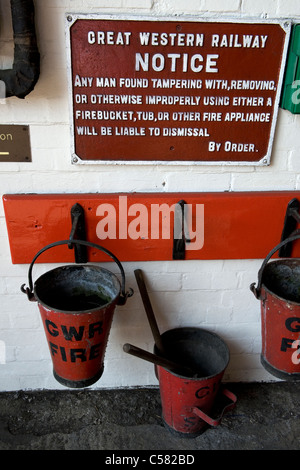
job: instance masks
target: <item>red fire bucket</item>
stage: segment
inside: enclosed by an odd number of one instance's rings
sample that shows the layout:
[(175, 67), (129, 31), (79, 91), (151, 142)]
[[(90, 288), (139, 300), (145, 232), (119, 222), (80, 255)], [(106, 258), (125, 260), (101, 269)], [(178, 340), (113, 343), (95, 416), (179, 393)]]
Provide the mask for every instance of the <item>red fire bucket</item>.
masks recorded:
[(32, 267), (38, 256), (48, 249), (59, 245), (70, 244), (69, 239), (46, 246), (36, 255), (29, 268), (29, 288), (22, 287), (22, 291), (27, 293), (29, 299), (37, 301), (50, 351), (53, 364), (53, 374), (58, 382), (68, 387), (75, 388), (80, 388), (92, 385), (101, 377), (104, 367), (104, 357), (113, 316), (116, 305), (123, 305), (128, 297), (134, 293), (131, 289), (125, 294), (125, 277), (122, 265), (114, 255), (99, 245), (79, 240), (72, 240), (72, 244), (78, 244), (100, 249), (113, 258), (120, 268), (122, 277), (122, 287), (116, 275), (101, 267), (93, 265), (70, 265), (56, 268), (39, 277), (33, 287), (32, 278)]
[[(223, 414), (233, 408), (237, 400), (236, 396), (227, 389), (221, 391), (220, 384), (229, 360), (229, 349), (222, 339), (217, 335), (203, 329), (186, 327), (169, 330), (162, 334), (162, 341), (164, 349), (164, 356), (177, 363), (188, 366), (197, 372), (197, 377), (188, 377), (171, 372), (160, 366), (155, 366), (159, 382), (162, 410), (162, 416), (165, 426), (173, 433), (181, 437), (195, 437), (204, 432), (210, 426), (216, 427), (220, 424)], [(227, 403), (216, 418), (209, 417), (221, 395), (227, 396)], [(155, 351), (159, 356), (159, 351), (155, 347)]]
[(259, 271), (257, 287), (255, 287), (255, 283), (251, 284), (250, 289), (254, 293), (255, 297), (261, 301), (261, 321), (262, 343), (261, 362), (264, 368), (274, 376), (284, 380), (300, 380), (300, 360), (299, 356), (300, 334), (300, 259), (281, 259), (269, 261), (273, 254), (286, 244), (299, 238), (299, 235), (290, 237), (279, 244), (267, 255)]

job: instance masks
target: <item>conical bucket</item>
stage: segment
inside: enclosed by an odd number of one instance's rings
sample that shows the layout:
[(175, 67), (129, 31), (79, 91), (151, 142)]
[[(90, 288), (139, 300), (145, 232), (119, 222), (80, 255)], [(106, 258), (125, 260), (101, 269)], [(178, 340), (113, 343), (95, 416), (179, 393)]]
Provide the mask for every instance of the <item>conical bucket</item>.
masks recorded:
[(53, 364), (53, 374), (57, 381), (66, 387), (79, 388), (89, 386), (98, 381), (104, 371), (104, 357), (114, 312), (116, 305), (123, 305), (127, 297), (133, 294), (132, 289), (125, 293), (125, 278), (124, 271), (120, 262), (113, 254), (99, 245), (79, 240), (72, 240), (72, 243), (89, 246), (100, 249), (113, 258), (120, 268), (122, 276), (122, 287), (116, 276), (111, 272), (101, 267), (93, 265), (69, 265), (56, 268), (47, 272), (38, 278), (33, 285), (31, 276), (33, 265), (39, 255), (48, 249), (59, 245), (70, 244), (69, 239), (46, 246), (35, 257), (29, 268), (29, 288), (21, 290), (27, 293), (29, 299), (37, 301), (50, 351)]
[[(226, 344), (218, 335), (200, 328), (186, 327), (188, 328), (178, 328), (166, 331), (161, 337), (164, 348), (164, 356), (170, 360), (182, 365), (188, 366), (198, 373), (193, 377), (189, 377), (177, 374), (160, 366), (155, 366), (159, 382), (162, 410), (162, 416), (165, 426), (173, 433), (181, 437), (195, 437), (202, 433), (210, 426), (216, 427), (220, 424), (223, 414), (234, 407), (237, 399), (229, 390), (220, 387), (222, 379), (230, 357), (229, 350)], [(220, 401), (221, 396), (225, 396), (227, 402), (216, 418), (212, 418), (210, 414)], [(159, 352), (155, 346), (155, 353), (159, 355)]]
[(261, 325), (262, 343), (261, 362), (264, 368), (275, 377), (286, 380), (300, 380), (300, 361), (299, 357), (300, 333), (300, 260), (296, 258), (279, 259), (270, 261), (270, 258), (281, 248), (288, 243), (300, 238), (300, 234), (286, 239), (272, 249), (265, 259), (258, 273), (258, 282), (255, 288), (255, 283), (251, 284), (250, 289), (254, 293), (255, 297), (261, 301)]

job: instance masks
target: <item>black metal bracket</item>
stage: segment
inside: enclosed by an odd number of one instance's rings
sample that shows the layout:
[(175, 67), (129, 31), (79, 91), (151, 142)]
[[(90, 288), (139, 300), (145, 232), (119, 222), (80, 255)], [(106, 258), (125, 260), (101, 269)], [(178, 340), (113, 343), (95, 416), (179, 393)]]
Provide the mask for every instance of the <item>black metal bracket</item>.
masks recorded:
[[(281, 237), (281, 241), (283, 241), (296, 233), (299, 229), (297, 231), (297, 224), (300, 224), (300, 216), (299, 212), (300, 204), (297, 198), (293, 198), (288, 204), (285, 216), (283, 229)], [(278, 253), (279, 257), (290, 257), (292, 250), (292, 243), (288, 243), (279, 249)]]
[(186, 219), (186, 212), (185, 207), (186, 203), (184, 200), (180, 200), (175, 206), (174, 215), (173, 241), (173, 260), (180, 260), (185, 259), (185, 251), (186, 243), (190, 243), (190, 238), (189, 240)]
[(71, 217), (72, 227), (69, 239), (71, 241), (68, 245), (69, 249), (74, 249), (75, 261), (77, 263), (88, 263), (87, 251), (87, 247), (83, 245), (72, 244), (72, 240), (81, 240), (86, 241), (85, 219), (84, 214), (84, 210), (82, 206), (77, 202), (71, 209)]

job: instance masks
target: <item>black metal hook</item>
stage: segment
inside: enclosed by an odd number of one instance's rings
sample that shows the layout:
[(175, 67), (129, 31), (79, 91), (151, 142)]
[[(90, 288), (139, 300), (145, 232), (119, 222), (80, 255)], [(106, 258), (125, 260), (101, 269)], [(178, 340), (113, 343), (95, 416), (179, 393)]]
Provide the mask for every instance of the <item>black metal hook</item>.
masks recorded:
[[(297, 228), (297, 224), (300, 224), (300, 216), (299, 212), (300, 204), (297, 198), (293, 198), (288, 204), (285, 216), (283, 228), (281, 238), (281, 242), (294, 235), (298, 232)], [(278, 253), (279, 257), (290, 257), (292, 250), (292, 242), (291, 242), (281, 247)]]
[(187, 235), (188, 233), (186, 226), (187, 226), (185, 218), (186, 214), (185, 207), (186, 203), (184, 200), (180, 200), (175, 206), (174, 215), (173, 243), (173, 259), (185, 259), (185, 251), (186, 243), (190, 243), (191, 241)]
[(69, 249), (74, 249), (75, 261), (77, 263), (88, 263), (87, 251), (87, 247), (82, 245), (72, 244), (72, 241), (77, 239), (82, 240), (86, 240), (85, 220), (83, 207), (77, 202), (71, 209), (71, 217), (72, 227), (69, 239), (71, 241), (68, 245)]

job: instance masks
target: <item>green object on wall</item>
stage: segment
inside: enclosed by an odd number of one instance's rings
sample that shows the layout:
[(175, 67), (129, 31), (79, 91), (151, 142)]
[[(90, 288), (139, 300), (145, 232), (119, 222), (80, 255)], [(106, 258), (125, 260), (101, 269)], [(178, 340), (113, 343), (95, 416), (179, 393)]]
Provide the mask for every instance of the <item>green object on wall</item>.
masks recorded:
[(300, 24), (293, 25), (289, 48), (282, 91), (280, 106), (281, 108), (289, 110), (292, 114), (300, 114), (300, 45)]

